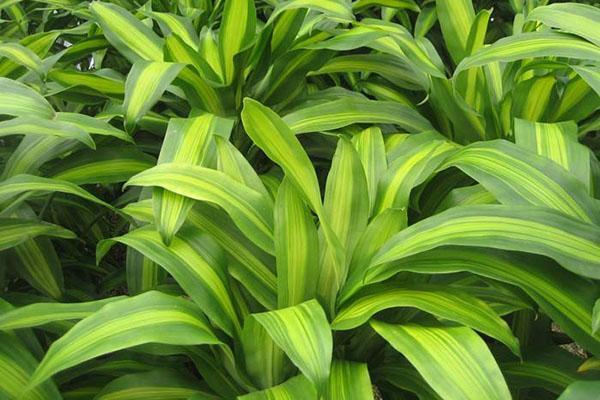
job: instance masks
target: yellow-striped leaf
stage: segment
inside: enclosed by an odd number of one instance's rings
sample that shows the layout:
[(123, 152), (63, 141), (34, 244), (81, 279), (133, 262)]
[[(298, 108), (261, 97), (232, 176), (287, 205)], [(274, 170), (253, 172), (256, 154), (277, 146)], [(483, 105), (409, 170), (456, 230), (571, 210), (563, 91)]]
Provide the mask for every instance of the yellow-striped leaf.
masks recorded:
[(191, 302), (158, 292), (151, 291), (140, 295), (108, 304), (95, 313), (79, 322), (63, 336), (52, 344), (31, 378), (29, 385), (34, 388), (56, 373), (96, 357), (122, 349), (147, 343), (157, 343), (179, 345), (221, 344), (206, 321), (195, 306)]
[(332, 356), (332, 336), (325, 313), (317, 301), (312, 300), (295, 306), (278, 310), (252, 315), (265, 329), (274, 341), (309, 380), (321, 391), (326, 389), (329, 376)]
[(237, 335), (241, 329), (229, 294), (229, 285), (225, 274), (226, 264), (222, 251), (209, 236), (203, 234), (193, 227), (186, 227), (174, 238), (169, 246), (165, 246), (151, 224), (130, 232), (125, 235), (100, 242), (98, 246), (97, 255), (99, 261), (115, 242), (123, 243), (139, 252), (168, 271), (204, 313), (218, 326), (231, 336)]
[(340, 128), (357, 123), (372, 123), (393, 124), (415, 133), (433, 129), (429, 122), (414, 109), (405, 105), (392, 102), (376, 101), (352, 97), (347, 97), (321, 104), (301, 108), (284, 116), (283, 120), (295, 134), (331, 130)]
[(498, 61), (505, 62), (515, 61), (527, 58), (538, 57), (561, 57), (596, 61), (600, 61), (600, 47), (594, 45), (582, 39), (566, 34), (555, 32), (529, 32), (506, 37), (497, 41), (492, 45), (482, 48), (474, 54), (462, 60), (454, 72), (455, 75), (466, 69), (483, 65)]
[(42, 118), (52, 118), (55, 112), (45, 98), (29, 87), (17, 81), (0, 77), (0, 91), (3, 95), (0, 98), (0, 114), (12, 115), (22, 117), (29, 117), (34, 116)]
[(198, 166), (191, 166), (174, 163), (165, 163), (144, 171), (133, 177), (125, 185), (152, 186), (161, 187), (177, 194), (197, 200), (208, 201), (220, 206), (229, 214), (239, 228), (256, 244), (264, 250), (273, 254), (273, 206), (270, 198), (237, 182), (222, 172)]
[(38, 365), (38, 361), (33, 357), (16, 337), (4, 332), (0, 332), (0, 369), (2, 372), (3, 379), (0, 379), (0, 396), (7, 399), (12, 399), (25, 398), (33, 400), (57, 400), (62, 398), (53, 381), (48, 381), (32, 390), (25, 391), (30, 377)]
[(219, 31), (219, 46), (223, 68), (223, 73), (225, 84), (231, 84), (234, 78), (235, 72), (234, 57), (240, 52), (254, 39), (256, 27), (256, 14), (255, 5), (253, 0), (225, 0), (223, 13), (223, 17)]
[(326, 396), (327, 399), (352, 400), (373, 400), (373, 390), (367, 364), (338, 360), (334, 360), (332, 364)]
[(586, 4), (578, 4), (572, 1), (571, 3), (555, 4), (534, 8), (531, 12), (527, 14), (527, 20), (532, 21), (539, 21), (548, 26), (559, 29), (566, 32), (573, 33), (586, 39), (600, 47), (600, 33), (598, 30), (598, 24), (600, 24), (600, 10), (596, 7)]
[(281, 308), (295, 305), (315, 297), (317, 284), (315, 277), (319, 274), (318, 265), (318, 250), (319, 244), (315, 225), (309, 209), (295, 187), (285, 178), (279, 187), (275, 203), (274, 215), (275, 227), (275, 248), (277, 271), (278, 306)]
[(0, 330), (9, 330), (40, 326), (54, 321), (71, 320), (78, 320), (87, 317), (97, 311), (106, 304), (115, 301), (123, 299), (123, 296), (116, 296), (105, 299), (80, 303), (37, 303), (28, 305), (14, 309), (5, 313), (0, 316)]
[[(206, 157), (211, 147), (213, 133), (228, 134), (232, 127), (231, 121), (222, 119), (210, 114), (206, 114), (200, 117), (183, 119), (176, 118), (170, 119), (157, 164), (174, 163), (190, 165), (207, 165)], [(155, 189), (153, 193), (155, 210), (154, 211), (155, 222), (165, 243), (169, 244), (173, 236), (181, 226), (193, 204), (193, 200), (162, 189)]]
[(27, 117), (23, 116), (0, 122), (0, 137), (12, 135), (49, 135), (67, 139), (74, 139), (79, 141), (89, 147), (95, 149), (95, 143), (89, 134), (80, 128), (74, 125), (68, 123), (34, 117)]
[(166, 89), (168, 85), (172, 82), (183, 67), (184, 66), (180, 64), (161, 62), (152, 62), (143, 60), (134, 63), (126, 81), (124, 106), (125, 110), (125, 126), (129, 132), (138, 122), (154, 105), (160, 98)]
[(185, 376), (181, 372), (167, 369), (157, 369), (151, 371), (124, 375), (108, 383), (95, 397), (96, 400), (133, 400), (141, 398), (148, 400), (181, 399), (210, 400), (218, 400), (217, 396), (211, 395), (203, 391), (200, 385), (191, 377)]
[(109, 42), (133, 63), (139, 60), (158, 61), (163, 61), (163, 40), (148, 27), (123, 8), (114, 4), (102, 2), (92, 2), (89, 7), (96, 21), (103, 30), (104, 35)]
[(507, 204), (522, 205), (526, 204), (552, 208), (566, 214), (586, 222), (600, 222), (600, 216), (594, 199), (589, 196), (584, 185), (561, 167), (546, 158), (525, 150), (514, 144), (503, 140), (497, 140), (472, 144), (462, 149), (446, 160), (440, 169), (444, 169), (450, 166), (457, 167), (480, 183), (502, 203)]
[(575, 175), (589, 190), (591, 181), (590, 160), (590, 150), (578, 142), (577, 126), (574, 122), (546, 123), (532, 122), (520, 119), (515, 119), (514, 128), (516, 143), (521, 146), (537, 153), (550, 159)]
[(371, 326), (398, 351), (404, 355), (415, 367), (431, 387), (444, 399), (465, 399), (476, 400), (503, 399), (507, 400), (512, 398), (501, 372), (492, 354), (484, 342), (477, 334), (467, 327), (426, 326), (413, 324), (399, 325), (394, 325), (376, 321), (372, 321)]
[(370, 286), (356, 295), (355, 299), (341, 309), (332, 323), (332, 329), (341, 330), (353, 329), (365, 323), (375, 314), (386, 309), (396, 307), (412, 307), (433, 314), (442, 319), (454, 321), (479, 331), (506, 344), (516, 356), (520, 354), (518, 341), (513, 335), (509, 327), (488, 304), (460, 290), (432, 285), (417, 285), (406, 287), (395, 284)]
[(374, 257), (368, 272), (376, 275), (378, 268), (385, 268), (385, 263), (396, 260), (444, 245), (477, 246), (528, 252), (543, 255), (554, 259), (567, 269), (581, 275), (597, 279), (600, 275), (600, 227), (583, 222), (551, 209), (538, 207), (494, 205), (481, 205), (454, 208), (421, 221), (405, 229), (391, 238)]
[(39, 236), (47, 236), (68, 239), (73, 239), (77, 237), (73, 232), (57, 225), (27, 219), (9, 218), (0, 218), (0, 251), (13, 247), (29, 239)]

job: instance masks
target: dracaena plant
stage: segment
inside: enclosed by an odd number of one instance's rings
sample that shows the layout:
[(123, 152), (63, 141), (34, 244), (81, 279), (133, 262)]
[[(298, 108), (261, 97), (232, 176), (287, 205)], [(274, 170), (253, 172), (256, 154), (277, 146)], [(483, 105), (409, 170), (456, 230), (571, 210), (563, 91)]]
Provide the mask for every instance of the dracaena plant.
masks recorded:
[(589, 399), (600, 391), (600, 290), (600, 170), (597, 135), (600, 122), (600, 10), (595, 4), (555, 3), (542, 0), (473, 1), (469, 0), (269, 0), (34, 1), (0, 1), (0, 398), (13, 399), (422, 399)]

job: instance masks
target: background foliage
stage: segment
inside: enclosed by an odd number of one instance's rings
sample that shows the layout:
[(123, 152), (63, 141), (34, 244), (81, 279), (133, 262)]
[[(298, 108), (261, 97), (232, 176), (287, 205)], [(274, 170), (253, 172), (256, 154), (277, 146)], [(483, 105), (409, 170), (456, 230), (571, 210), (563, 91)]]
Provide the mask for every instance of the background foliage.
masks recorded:
[(600, 305), (593, 306), (600, 295), (600, 142), (600, 10), (595, 3), (550, 3), (543, 0), (474, 1), (466, 0), (209, 0), (84, 2), (77, 0), (36, 1), (0, 0), (0, 399), (370, 399), (381, 396), (386, 399), (590, 399), (600, 391)]

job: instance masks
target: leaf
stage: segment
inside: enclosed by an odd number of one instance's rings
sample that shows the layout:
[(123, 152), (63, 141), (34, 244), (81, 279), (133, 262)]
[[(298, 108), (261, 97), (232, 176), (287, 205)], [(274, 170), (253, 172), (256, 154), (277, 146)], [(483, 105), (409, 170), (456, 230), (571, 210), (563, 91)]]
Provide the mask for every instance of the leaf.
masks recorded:
[(326, 398), (330, 399), (349, 400), (373, 400), (373, 390), (367, 364), (338, 360), (334, 360), (332, 364)]
[(228, 281), (225, 274), (226, 268), (226, 262), (220, 250), (208, 235), (203, 234), (193, 227), (185, 227), (173, 240), (170, 246), (165, 246), (152, 224), (132, 231), (124, 235), (103, 241), (98, 244), (97, 253), (98, 261), (102, 258), (114, 243), (118, 242), (136, 250), (152, 261), (161, 266), (178, 282), (181, 287), (211, 320), (228, 334), (233, 336), (239, 333), (240, 327), (237, 316), (230, 297)]
[(600, 330), (600, 300), (597, 300), (595, 304), (593, 309), (592, 332), (597, 334)]
[(57, 400), (63, 398), (52, 381), (48, 381), (33, 390), (26, 391), (27, 384), (31, 375), (38, 365), (38, 361), (32, 356), (16, 337), (0, 331), (0, 369), (2, 369), (4, 378), (9, 378), (0, 380), (0, 396), (7, 398), (25, 398), (35, 400)]
[(363, 167), (368, 188), (369, 196), (369, 214), (372, 212), (375, 204), (377, 189), (380, 178), (387, 169), (387, 164), (384, 141), (382, 133), (380, 129), (375, 127), (371, 127), (364, 130), (360, 133), (352, 137), (352, 142), (357, 151)]
[(0, 98), (0, 114), (12, 115), (22, 117), (29, 117), (33, 115), (42, 118), (52, 118), (55, 113), (49, 103), (38, 93), (29, 87), (19, 82), (6, 78), (0, 77), (0, 93), (4, 94)]
[(84, 199), (90, 201), (108, 208), (113, 209), (111, 205), (97, 198), (78, 186), (71, 183), (70, 182), (24, 174), (20, 174), (0, 182), (0, 203), (4, 202), (22, 193), (32, 194), (36, 194), (40, 192), (57, 192), (75, 195)]
[(471, 0), (436, 0), (436, 9), (438, 18), (443, 35), (444, 40), (451, 56), (455, 63), (459, 63), (468, 53), (467, 44), (471, 27), (475, 19), (475, 14)]
[(597, 292), (593, 285), (586, 279), (576, 276), (557, 265), (549, 262), (547, 258), (528, 255), (511, 254), (486, 248), (452, 247), (442, 247), (409, 257), (380, 269), (377, 273), (365, 277), (365, 283), (380, 282), (402, 271), (407, 271), (424, 274), (445, 274), (465, 271), (511, 284), (521, 288), (555, 321), (559, 324), (566, 333), (595, 354), (600, 354), (600, 335), (592, 333), (592, 319), (591, 310), (597, 297)]
[[(222, 130), (228, 134), (232, 126), (230, 121), (219, 118), (211, 114), (206, 114), (199, 117), (186, 119), (172, 118), (169, 122), (166, 135), (162, 145), (158, 163), (173, 163), (193, 165), (208, 165), (209, 153), (212, 143), (213, 134)], [(153, 193), (155, 206), (154, 213), (155, 220), (164, 243), (169, 244), (173, 236), (181, 226), (193, 204), (193, 200), (162, 189), (155, 189)]]
[[(328, 175), (325, 192), (324, 211), (327, 219), (334, 234), (340, 242), (341, 249), (345, 254), (345, 259), (350, 259), (356, 245), (367, 225), (369, 217), (369, 202), (367, 182), (359, 156), (350, 141), (342, 137), (338, 141), (337, 147), (332, 160), (331, 168)], [(337, 263), (333, 253), (336, 249), (322, 246), (318, 292), (322, 299), (333, 307), (337, 293), (346, 277), (348, 267), (346, 263), (342, 264)]]
[(600, 381), (577, 381), (572, 383), (571, 383), (559, 397), (558, 400), (596, 400), (600, 398)]
[(135, 146), (112, 146), (98, 149), (95, 151), (80, 151), (66, 157), (49, 170), (49, 174), (53, 178), (71, 182), (78, 185), (94, 183), (105, 183), (124, 182), (134, 175), (138, 173), (154, 166), (156, 162), (154, 157), (140, 151)]
[(133, 139), (128, 134), (104, 121), (100, 119), (83, 114), (67, 112), (57, 112), (55, 118), (58, 122), (64, 122), (77, 127), (86, 132), (93, 134), (114, 137), (127, 142), (133, 143)]
[(30, 49), (20, 44), (16, 43), (7, 42), (0, 44), (0, 57), (5, 57), (16, 63), (24, 66), (40, 75), (45, 74), (42, 66), (42, 61), (38, 55)]
[(579, 66), (572, 66), (573, 70), (575, 70), (580, 76), (594, 91), (596, 95), (600, 96), (600, 69), (591, 67)]
[(574, 175), (589, 189), (591, 177), (590, 164), (590, 152), (586, 147), (578, 142), (577, 131), (577, 126), (573, 121), (556, 123), (552, 124), (548, 123), (532, 122), (520, 119), (515, 119), (514, 132), (517, 145), (521, 146), (537, 153), (550, 159), (563, 167)]
[(317, 280), (313, 278), (318, 275), (318, 240), (316, 227), (309, 209), (298, 192), (288, 180), (284, 179), (277, 193), (274, 212), (275, 227), (274, 231), (277, 274), (278, 307), (282, 308), (295, 305), (315, 297), (317, 285)]
[(355, 19), (354, 18), (349, 2), (342, 2), (335, 0), (288, 0), (278, 4), (270, 18), (270, 21), (274, 20), (279, 14), (287, 10), (301, 8), (305, 8), (319, 12), (330, 18), (344, 22), (349, 22)]
[(273, 245), (273, 225), (272, 204), (270, 198), (245, 186), (238, 183), (222, 172), (199, 166), (183, 165), (175, 163), (164, 163), (156, 166), (140, 173), (131, 178), (124, 186), (158, 186), (178, 194), (197, 200), (208, 201), (220, 206), (229, 214), (239, 228), (256, 244), (264, 250), (272, 254), (274, 252)]
[(527, 16), (527, 21), (539, 21), (548, 26), (559, 29), (566, 32), (573, 33), (586, 39), (600, 47), (600, 36), (597, 27), (600, 22), (600, 10), (592, 5), (572, 3), (567, 4), (553, 4), (534, 8)]
[(194, 399), (205, 400), (215, 400), (219, 398), (203, 392), (198, 384), (192, 379), (182, 375), (180, 372), (166, 369), (158, 369), (152, 371), (133, 374), (129, 374), (118, 377), (107, 384), (95, 397), (98, 400), (118, 399), (127, 400), (142, 397), (149, 400), (158, 400), (167, 398), (172, 399), (187, 399), (195, 395)]
[(307, 155), (292, 131), (276, 113), (254, 100), (246, 97), (241, 115), (245, 130), (255, 144), (264, 151), (267, 156), (282, 167), (286, 175), (305, 199), (313, 210), (318, 214), (322, 213), (322, 209), (320, 189), (315, 172)]
[(79, 141), (89, 147), (95, 149), (95, 143), (88, 133), (73, 125), (66, 123), (50, 120), (42, 119), (34, 117), (18, 117), (10, 120), (0, 122), (0, 137), (12, 135), (49, 135), (69, 139), (74, 139)]
[(192, 303), (160, 292), (151, 291), (140, 295), (108, 304), (95, 313), (79, 322), (63, 336), (52, 344), (31, 378), (29, 386), (35, 387), (56, 373), (91, 359), (111, 352), (146, 343), (156, 343), (181, 345), (220, 344), (207, 323)]
[(428, 120), (423, 117), (412, 108), (395, 102), (376, 101), (349, 97), (320, 104), (301, 108), (284, 116), (283, 120), (295, 134), (331, 130), (340, 128), (357, 123), (371, 123), (394, 124), (414, 133), (433, 129)]
[(286, 357), (284, 352), (277, 346), (264, 328), (254, 318), (248, 318), (244, 320), (244, 325), (241, 337), (241, 342), (247, 374), (260, 389), (272, 387), (280, 383), (285, 379), (287, 370), (291, 366)]
[(554, 259), (567, 269), (580, 275), (596, 278), (600, 277), (599, 261), (600, 249), (600, 227), (582, 222), (550, 209), (521, 206), (487, 205), (478, 205), (451, 209), (421, 221), (405, 229), (391, 238), (379, 251), (372, 260), (368, 273), (376, 273), (378, 268), (385, 268), (385, 263), (444, 245), (477, 246), (509, 250), (523, 251), (547, 256)]
[(332, 354), (332, 337), (328, 321), (322, 308), (314, 299), (298, 305), (274, 311), (256, 314), (251, 314), (254, 319), (264, 327), (274, 341), (300, 370), (320, 391), (325, 390), (329, 376)]
[(552, 208), (583, 221), (599, 223), (600, 219), (595, 201), (588, 194), (584, 185), (553, 162), (545, 158), (524, 150), (513, 144), (506, 141), (497, 140), (472, 144), (464, 148), (446, 160), (440, 169), (450, 166), (457, 167), (480, 183), (502, 203), (509, 205), (522, 205), (527, 204)]
[(77, 237), (74, 233), (60, 226), (28, 219), (6, 218), (0, 218), (0, 251), (13, 247), (28, 240), (38, 236), (47, 236), (68, 239), (73, 239)]
[(40, 326), (51, 322), (67, 320), (77, 320), (85, 318), (91, 315), (108, 303), (124, 299), (124, 296), (115, 296), (104, 299), (79, 303), (37, 303), (28, 305), (14, 309), (5, 313), (0, 316), (0, 330), (9, 330), (27, 328)]
[(127, 11), (118, 5), (101, 2), (92, 2), (89, 7), (91, 12), (102, 29), (107, 40), (122, 54), (131, 62), (133, 63), (139, 60), (158, 61), (163, 61), (163, 40), (159, 37), (149, 28)]
[(168, 86), (182, 69), (183, 65), (179, 64), (162, 62), (138, 61), (133, 64), (126, 81), (125, 88), (125, 99), (124, 103), (125, 113), (125, 126), (128, 131), (132, 131), (133, 128), (139, 121), (152, 107), (160, 98)]
[(234, 64), (234, 56), (242, 51), (254, 38), (257, 23), (255, 5), (253, 0), (226, 0), (225, 2), (221, 24), (219, 31), (219, 46), (223, 68), (223, 74), (225, 78), (225, 84), (231, 84), (234, 78), (235, 67)]
[(442, 398), (473, 399), (512, 399), (510, 393), (498, 366), (493, 356), (482, 339), (469, 328), (463, 327), (431, 326), (423, 326), (414, 324), (394, 325), (372, 320), (371, 327), (412, 363), (426, 381)]
[(482, 48), (474, 54), (463, 59), (456, 68), (454, 74), (455, 76), (464, 70), (498, 61), (507, 62), (536, 57), (560, 57), (596, 61), (600, 61), (600, 48), (579, 38), (566, 34), (554, 32), (528, 32), (503, 38), (489, 46)]
[(309, 380), (302, 375), (298, 375), (279, 385), (260, 391), (254, 392), (238, 397), (239, 400), (316, 400), (318, 399), (316, 390)]
[(375, 314), (383, 310), (394, 307), (412, 307), (433, 314), (442, 319), (454, 321), (479, 331), (504, 343), (515, 355), (520, 355), (519, 344), (508, 326), (493, 310), (489, 305), (463, 291), (432, 285), (418, 285), (407, 287), (396, 284), (372, 286), (358, 293), (350, 303), (341, 308), (332, 324), (332, 329), (339, 330), (353, 329), (368, 321)]

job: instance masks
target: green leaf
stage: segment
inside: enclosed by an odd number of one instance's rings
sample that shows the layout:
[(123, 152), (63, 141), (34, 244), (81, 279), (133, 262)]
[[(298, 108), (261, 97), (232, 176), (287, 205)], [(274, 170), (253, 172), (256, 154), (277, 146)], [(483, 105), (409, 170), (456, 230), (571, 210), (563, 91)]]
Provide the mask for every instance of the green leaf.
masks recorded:
[(461, 247), (442, 247), (403, 259), (380, 269), (379, 273), (365, 277), (365, 283), (380, 282), (402, 271), (407, 271), (425, 274), (445, 274), (465, 271), (511, 284), (521, 288), (539, 304), (542, 309), (572, 337), (595, 354), (600, 354), (600, 335), (592, 333), (592, 319), (591, 310), (598, 293), (589, 280), (579, 277), (552, 263), (545, 258), (511, 254), (489, 249)]
[(325, 390), (329, 376), (332, 354), (332, 336), (325, 313), (317, 301), (311, 300), (295, 306), (273, 311), (251, 315), (264, 327), (274, 341), (309, 380), (321, 391)]
[(64, 122), (75, 126), (88, 133), (98, 135), (114, 137), (127, 142), (133, 143), (133, 139), (128, 134), (121, 130), (100, 119), (83, 114), (67, 112), (57, 112), (55, 119), (60, 122)]
[(395, 102), (379, 101), (349, 97), (301, 108), (284, 116), (283, 120), (295, 134), (331, 130), (340, 128), (357, 123), (369, 123), (394, 124), (414, 133), (433, 129), (428, 120), (412, 108)]
[(354, 20), (354, 16), (351, 9), (349, 2), (334, 0), (287, 0), (278, 4), (270, 18), (270, 22), (281, 13), (287, 10), (301, 8), (308, 8), (306, 9), (317, 11), (332, 19), (339, 20), (343, 22), (350, 22)]
[(273, 219), (271, 199), (256, 191), (240, 184), (222, 172), (198, 166), (191, 166), (174, 163), (164, 163), (156, 166), (140, 173), (129, 180), (125, 186), (158, 186), (183, 196), (197, 200), (213, 202), (223, 208), (231, 217), (239, 228), (256, 244), (264, 250), (272, 254), (274, 250), (273, 239)]
[(95, 313), (79, 322), (63, 336), (52, 344), (30, 380), (30, 387), (35, 387), (56, 373), (96, 357), (118, 350), (147, 343), (157, 343), (179, 345), (221, 344), (207, 323), (194, 305), (187, 301), (158, 292), (151, 291), (140, 295), (108, 304)]
[(125, 99), (124, 103), (125, 113), (125, 125), (128, 131), (132, 131), (133, 128), (139, 121), (154, 105), (160, 98), (168, 86), (182, 69), (183, 65), (179, 64), (162, 62), (138, 61), (133, 64), (126, 81), (125, 88)]
[(104, 299), (79, 303), (37, 303), (28, 305), (14, 309), (5, 313), (0, 316), (0, 330), (9, 330), (27, 328), (40, 326), (51, 322), (67, 320), (77, 320), (85, 318), (91, 315), (108, 303), (115, 301), (122, 300), (124, 296), (115, 296)]
[(257, 20), (256, 15), (255, 5), (253, 0), (225, 0), (222, 20), (219, 32), (219, 47), (222, 60), (223, 70), (223, 74), (225, 78), (225, 84), (229, 84), (233, 81), (235, 72), (234, 59), (235, 55), (242, 51), (245, 47), (253, 41), (255, 34)]
[(459, 63), (468, 53), (467, 44), (472, 25), (475, 19), (475, 14), (471, 0), (436, 0), (436, 9), (438, 18), (443, 35), (444, 40), (451, 56), (455, 63)]
[(0, 137), (12, 135), (46, 135), (59, 137), (67, 139), (74, 139), (79, 141), (89, 147), (95, 149), (95, 143), (89, 134), (81, 129), (73, 125), (67, 123), (33, 117), (18, 117), (10, 120), (0, 122)]
[(589, 67), (581, 66), (571, 66), (580, 76), (594, 91), (600, 97), (600, 68)]
[(156, 161), (153, 157), (140, 151), (134, 146), (112, 146), (98, 149), (95, 151), (79, 151), (61, 160), (49, 171), (49, 175), (56, 179), (67, 181), (80, 185), (94, 183), (105, 183), (124, 182), (134, 175), (155, 165)]
[(369, 214), (372, 212), (375, 204), (377, 189), (380, 178), (387, 169), (387, 164), (384, 141), (382, 133), (380, 129), (375, 127), (371, 127), (364, 130), (360, 133), (352, 137), (352, 141), (357, 151), (364, 170), (368, 188), (369, 196)]
[(332, 364), (327, 391), (326, 398), (330, 399), (349, 400), (373, 400), (373, 390), (367, 364), (338, 360), (334, 360)]
[(48, 381), (32, 390), (25, 391), (31, 375), (38, 365), (38, 361), (32, 356), (17, 338), (4, 332), (0, 332), (0, 368), (4, 378), (0, 380), (0, 396), (9, 399), (25, 398), (35, 400), (57, 400), (63, 398), (52, 381)]
[(241, 116), (245, 130), (255, 144), (264, 151), (267, 156), (282, 167), (287, 176), (297, 189), (304, 197), (312, 209), (318, 214), (322, 213), (322, 207), (320, 190), (316, 174), (306, 153), (292, 131), (276, 113), (254, 100), (246, 97)]
[(358, 293), (352, 301), (341, 309), (332, 323), (332, 329), (341, 330), (353, 329), (368, 321), (373, 315), (385, 309), (399, 307), (412, 307), (435, 315), (446, 320), (454, 321), (479, 331), (506, 344), (516, 356), (520, 354), (519, 345), (505, 321), (500, 318), (489, 305), (463, 291), (432, 285), (418, 285), (407, 287), (395, 284), (371, 286)]
[(591, 181), (590, 160), (590, 150), (578, 142), (577, 129), (577, 125), (573, 121), (550, 124), (546, 123), (532, 122), (520, 119), (515, 119), (514, 130), (516, 143), (521, 146), (548, 158), (560, 165), (574, 175), (589, 189)]
[(165, 369), (158, 369), (153, 371), (124, 375), (111, 381), (95, 396), (95, 399), (102, 400), (116, 399), (125, 400), (132, 400), (142, 398), (149, 400), (174, 399), (187, 399), (194, 395), (194, 399), (203, 400), (215, 400), (219, 398), (203, 392), (200, 385), (193, 379), (182, 375), (181, 372)]
[(28, 240), (38, 236), (47, 236), (68, 239), (73, 239), (77, 237), (74, 233), (60, 226), (28, 219), (6, 218), (0, 218), (0, 251), (13, 247)]
[(8, 43), (0, 43), (0, 57), (5, 57), (16, 63), (24, 66), (40, 75), (44, 74), (42, 63), (42, 61), (38, 55), (30, 49), (17, 43), (6, 42)]
[(593, 309), (592, 332), (597, 334), (600, 330), (600, 299), (596, 301), (596, 302)]
[(298, 375), (279, 385), (260, 391), (254, 392), (238, 397), (239, 400), (317, 400), (318, 398), (317, 393), (314, 387), (307, 378), (302, 375)]
[(454, 74), (455, 76), (464, 70), (498, 61), (507, 62), (536, 57), (560, 57), (596, 61), (600, 61), (600, 48), (579, 38), (566, 34), (554, 32), (528, 32), (503, 38), (489, 46), (482, 48), (471, 56), (464, 58), (456, 68)]
[(451, 209), (421, 221), (405, 229), (391, 238), (379, 251), (372, 260), (369, 272), (374, 274), (380, 268), (384, 268), (386, 263), (444, 245), (477, 246), (528, 252), (553, 258), (565, 268), (578, 274), (596, 279), (600, 277), (600, 241), (600, 230), (598, 226), (581, 222), (551, 209), (522, 206), (478, 205)]
[(163, 40), (154, 33), (151, 28), (145, 25), (131, 14), (120, 6), (113, 4), (101, 2), (91, 2), (89, 8), (97, 22), (103, 30), (106, 38), (114, 47), (130, 61), (133, 63), (139, 60), (158, 61), (163, 61)]
[(193, 227), (186, 227), (174, 238), (169, 246), (165, 246), (152, 224), (130, 232), (122, 236), (102, 241), (98, 244), (97, 257), (99, 261), (115, 242), (122, 243), (134, 249), (165, 269), (179, 284), (182, 288), (211, 320), (228, 334), (234, 337), (240, 330), (238, 319), (229, 294), (229, 287), (226, 275), (226, 262), (221, 251), (208, 235), (203, 234)]
[(0, 93), (4, 94), (0, 98), (0, 114), (13, 115), (13, 116), (26, 117), (36, 116), (42, 118), (52, 118), (55, 113), (49, 103), (38, 93), (29, 87), (19, 82), (6, 78), (0, 77)]
[[(325, 215), (334, 234), (340, 242), (341, 249), (345, 254), (345, 259), (349, 260), (359, 239), (366, 228), (369, 217), (369, 200), (368, 189), (365, 174), (358, 154), (349, 140), (341, 137), (338, 142), (326, 183), (324, 209)], [(318, 293), (325, 302), (333, 307), (336, 295), (346, 278), (348, 265), (338, 263), (335, 257), (335, 248), (331, 248), (323, 243), (321, 250), (321, 268), (318, 285)]]
[(571, 383), (559, 397), (558, 400), (596, 400), (600, 399), (600, 381), (577, 381), (572, 383)]
[[(172, 118), (169, 123), (158, 161), (159, 164), (168, 163), (173, 163), (193, 165), (207, 165), (208, 154), (211, 147), (213, 133), (219, 133), (222, 129), (227, 135), (231, 129), (230, 121), (219, 118), (211, 114), (206, 114), (199, 117), (186, 119)], [(181, 226), (193, 204), (193, 200), (162, 189), (155, 189), (153, 194), (155, 207), (154, 212), (155, 221), (161, 235), (166, 244), (169, 244), (173, 236)]]
[(442, 398), (471, 399), (512, 399), (510, 393), (498, 366), (493, 356), (483, 340), (469, 328), (463, 327), (433, 326), (423, 326), (414, 324), (394, 325), (372, 320), (371, 326), (398, 351), (404, 355), (415, 367), (427, 382)]
[(315, 297), (317, 285), (315, 277), (319, 274), (318, 265), (318, 240), (316, 227), (309, 209), (298, 192), (288, 180), (284, 179), (279, 187), (275, 203), (274, 215), (275, 225), (274, 233), (275, 239), (275, 250), (277, 270), (277, 276), (278, 306), (281, 308), (295, 305)]
[(464, 148), (446, 160), (445, 164), (439, 168), (443, 169), (452, 166), (457, 167), (480, 183), (502, 203), (509, 205), (522, 205), (527, 204), (551, 208), (586, 222), (600, 222), (600, 217), (595, 200), (588, 195), (585, 186), (565, 170), (546, 158), (538, 156), (507, 141), (498, 140), (485, 142), (475, 143)]
[(84, 199), (90, 201), (108, 208), (113, 209), (111, 205), (97, 198), (78, 186), (69, 182), (60, 180), (40, 177), (24, 174), (16, 175), (10, 178), (0, 182), (0, 203), (4, 202), (22, 193), (35, 194), (42, 192), (57, 192), (75, 195)]
[(555, 4), (534, 8), (527, 16), (527, 21), (539, 21), (548, 26), (559, 29), (566, 32), (573, 33), (586, 39), (600, 47), (600, 34), (597, 29), (600, 22), (600, 9), (591, 5), (573, 3)]

